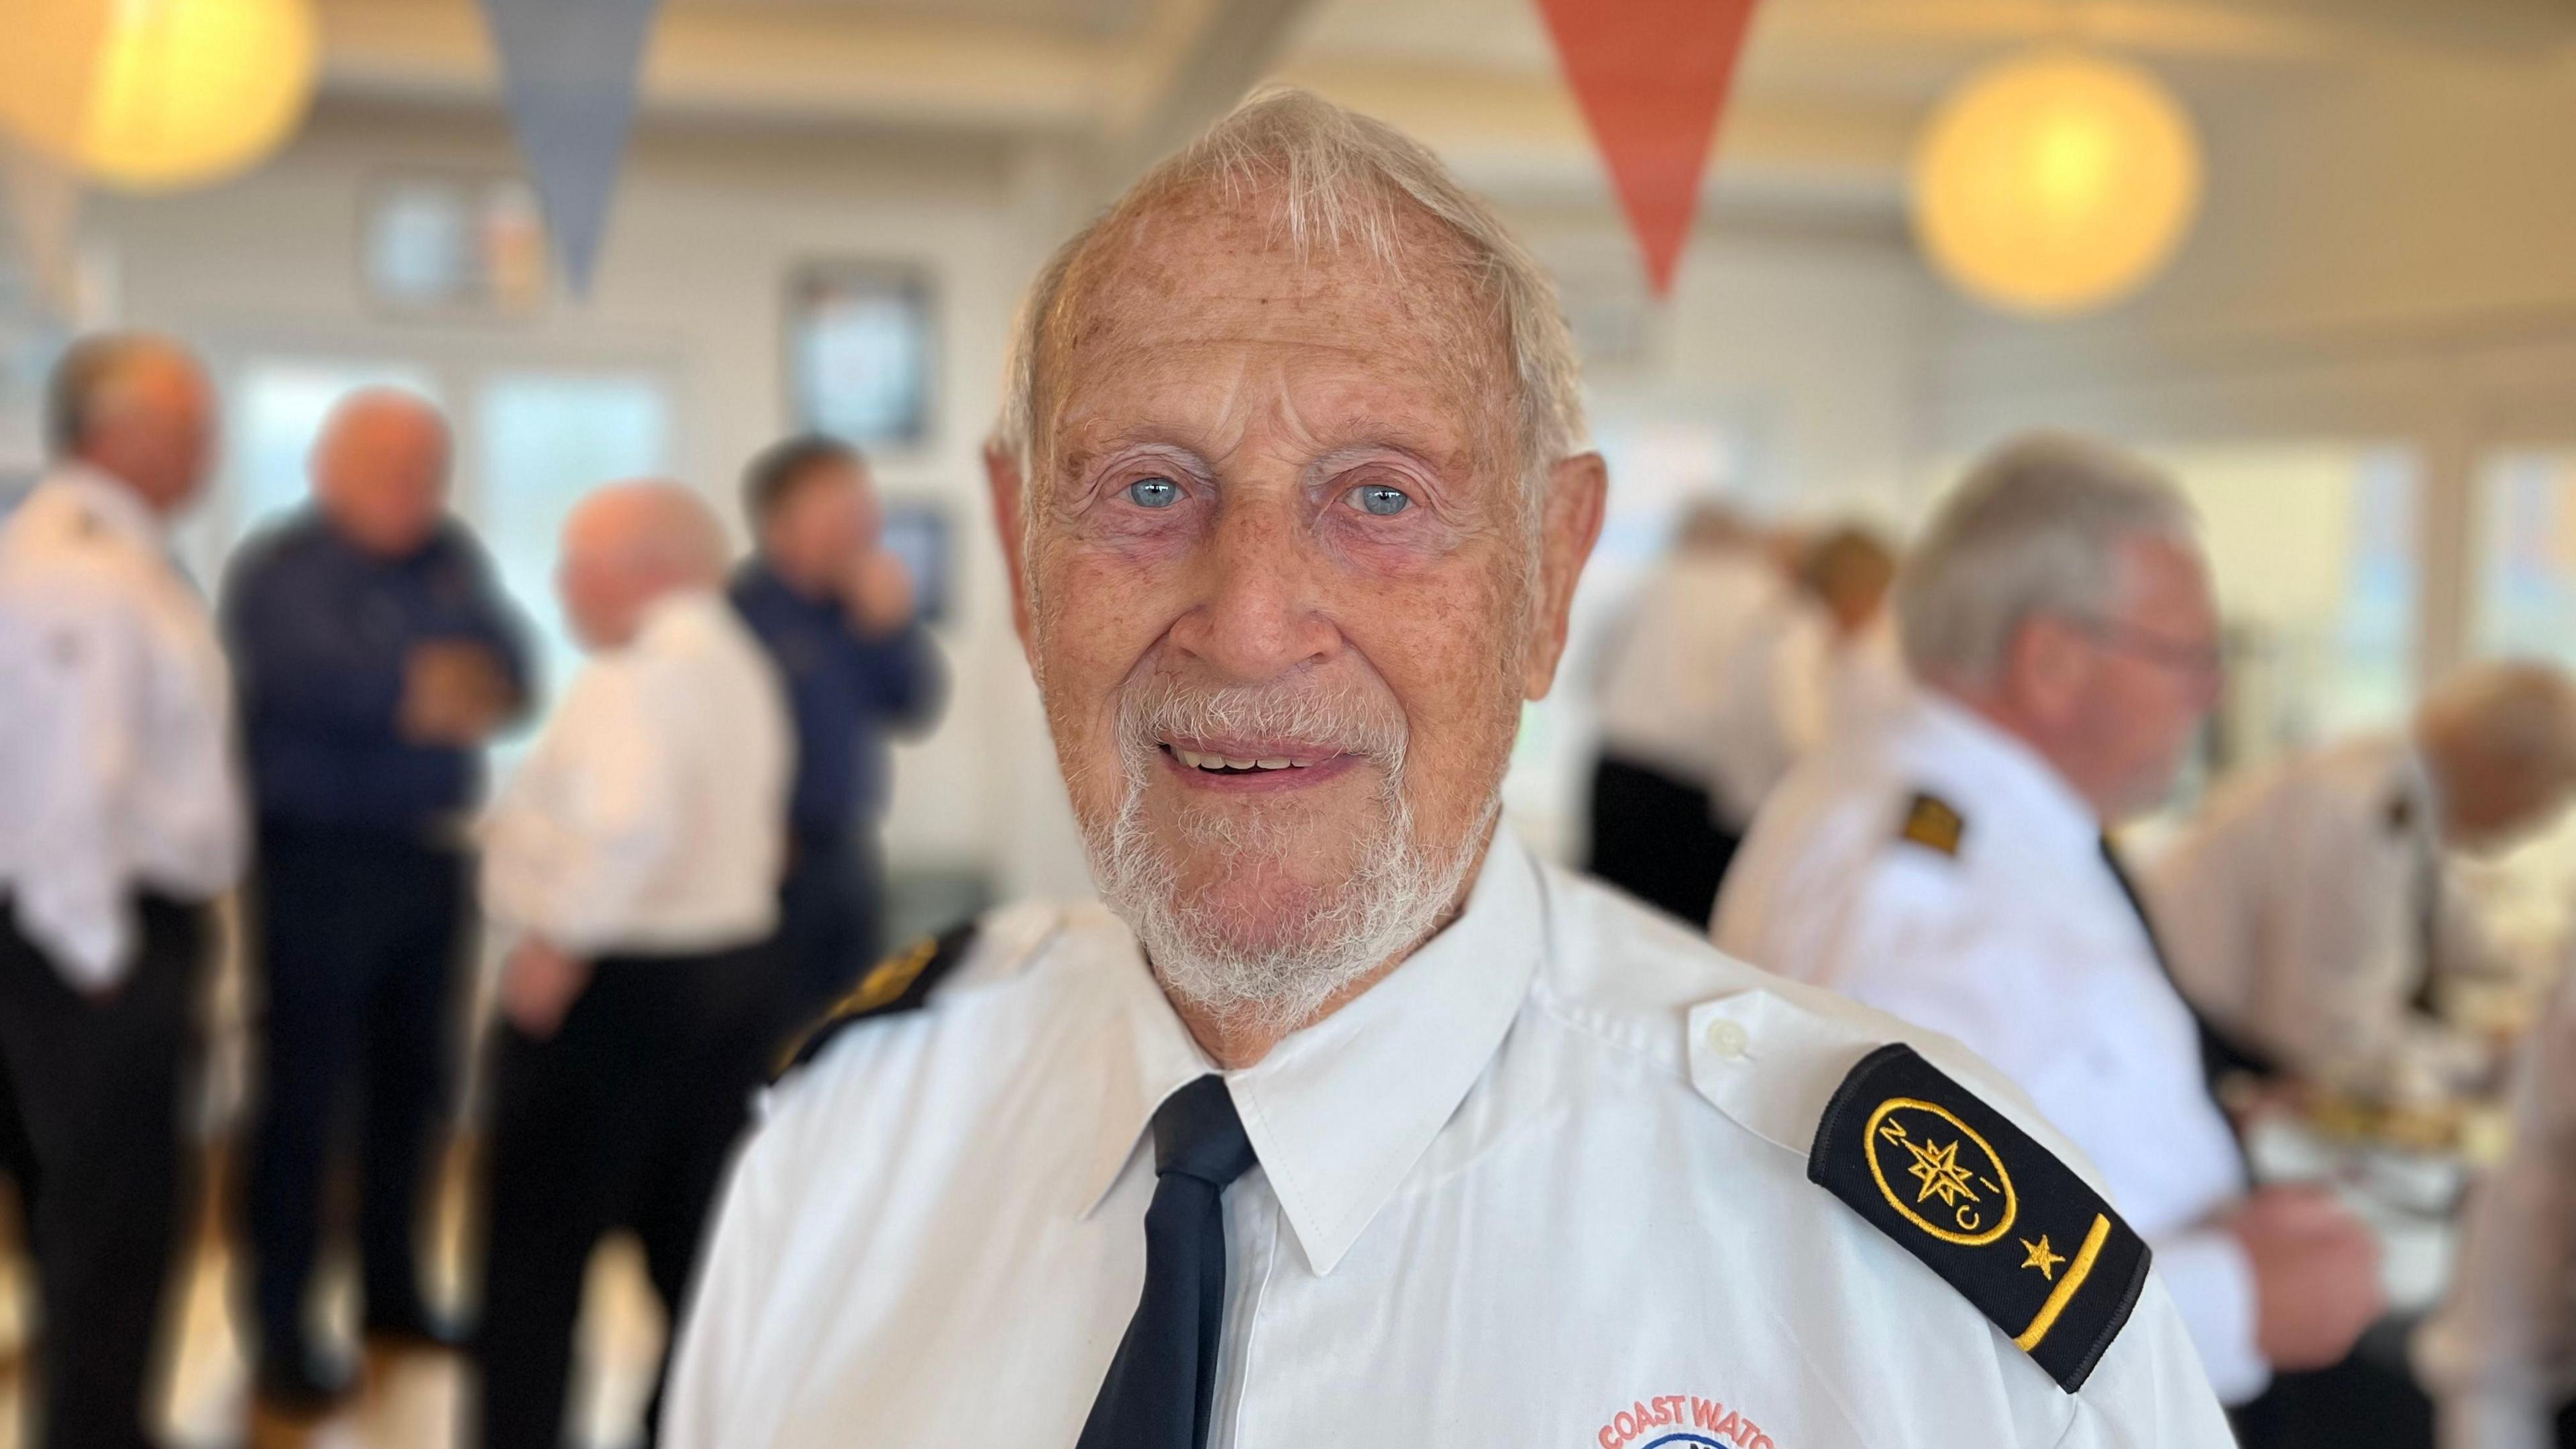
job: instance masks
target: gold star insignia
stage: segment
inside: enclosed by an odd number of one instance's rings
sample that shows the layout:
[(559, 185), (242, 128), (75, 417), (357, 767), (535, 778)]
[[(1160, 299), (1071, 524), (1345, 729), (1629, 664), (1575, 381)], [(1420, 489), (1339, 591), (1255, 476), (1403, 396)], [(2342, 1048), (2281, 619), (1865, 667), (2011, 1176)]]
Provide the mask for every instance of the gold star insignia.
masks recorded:
[(1933, 1144), (1929, 1150), (1908, 1140), (1904, 1144), (1915, 1160), (1908, 1172), (1923, 1185), (1916, 1201), (1920, 1202), (1938, 1197), (1945, 1206), (1955, 1206), (1962, 1196), (1970, 1202), (1980, 1201), (1979, 1196), (1970, 1184), (1971, 1171), (1956, 1161), (1959, 1144), (1956, 1140), (1948, 1145)]
[(2053, 1281), (2053, 1268), (2064, 1261), (2063, 1255), (2052, 1252), (2047, 1236), (2043, 1234), (2035, 1243), (2030, 1240), (2020, 1240), (2028, 1254), (2022, 1268), (2039, 1268), (2045, 1280)]

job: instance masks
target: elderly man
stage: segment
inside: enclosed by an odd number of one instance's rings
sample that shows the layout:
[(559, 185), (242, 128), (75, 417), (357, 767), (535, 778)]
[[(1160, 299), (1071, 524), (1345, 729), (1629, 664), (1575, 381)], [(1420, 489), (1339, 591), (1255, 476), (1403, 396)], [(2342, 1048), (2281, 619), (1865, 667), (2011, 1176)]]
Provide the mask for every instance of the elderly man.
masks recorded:
[(424, 400), (389, 388), (351, 395), (329, 417), (311, 459), (315, 506), (250, 543), (227, 577), (222, 610), (240, 689), (258, 829), (256, 957), (264, 993), (262, 1094), (248, 1177), (248, 1221), (260, 1349), (256, 1393), (266, 1410), (300, 1416), (324, 1410), (349, 1384), (348, 1368), (315, 1357), (305, 1327), (335, 1133), (355, 1120), (364, 1331), (379, 1346), (453, 1341), (424, 1306), (415, 1254), (423, 1240), (424, 1170), (431, 1165), (470, 898), (462, 825), (479, 792), (482, 745), (528, 698), (524, 629), (471, 536), (444, 512), (451, 446), (443, 418)]
[(1729, 1443), (1735, 1445), (2224, 1443), (2225, 1430), (2137, 1240), (2052, 1148), (2040, 1118), (1955, 1047), (1726, 961), (1630, 901), (1546, 866), (1496, 828), (1499, 787), (1523, 701), (1550, 687), (1576, 577), (1601, 520), (1602, 462), (1580, 451), (1577, 379), (1553, 289), (1493, 217), (1425, 152), (1384, 127), (1294, 91), (1255, 100), (1146, 178), (1055, 257), (1023, 314), (1012, 415), (1020, 456), (994, 489), (1030, 656), (1107, 906), (1012, 908), (878, 967), (780, 1093), (738, 1164), (676, 1365), (665, 1439), (692, 1449), (960, 1442), (1103, 1446)]
[(782, 938), (792, 963), (789, 1019), (801, 1028), (841, 994), (876, 953), (881, 885), (876, 819), (885, 806), (890, 768), (884, 740), (888, 732), (923, 730), (936, 719), (945, 695), (945, 671), (938, 648), (916, 615), (912, 582), (901, 561), (882, 547), (880, 511), (859, 453), (831, 437), (803, 436), (777, 443), (750, 463), (742, 492), (758, 548), (734, 575), (728, 594), (771, 653), (787, 682), (799, 738), (790, 811), (790, 859), (782, 893)]
[(600, 1237), (621, 1226), (641, 1237), (654, 1287), (675, 1315), (691, 1275), (705, 1217), (774, 1039), (783, 971), (773, 946), (792, 740), (781, 684), (767, 658), (721, 594), (726, 548), (720, 525), (696, 495), (676, 484), (638, 482), (594, 492), (567, 519), (558, 582), (565, 614), (593, 659), (578, 676), (488, 819), (482, 883), (485, 906), (509, 939), (494, 1074), (480, 1356), (480, 1444), (486, 1449), (552, 1449), (560, 1443), (572, 1340), (586, 1264)]
[(2292, 757), (2224, 790), (2154, 867), (2147, 889), (2181, 988), (2212, 1019), (2290, 1074), (2371, 1098), (2437, 1099), (2486, 1079), (2493, 1064), (2485, 1044), (2445, 1024), (2438, 1012), (2445, 982), (2492, 972), (2498, 964), (2473, 915), (2444, 887), (2448, 852), (2489, 849), (2530, 834), (2556, 817), (2576, 785), (2576, 688), (2554, 667), (2494, 662), (2466, 669), (2425, 698), (2408, 730), (2362, 736)]
[(1895, 598), (1906, 662), (1925, 689), (1903, 713), (1802, 763), (1763, 814), (1718, 908), (1713, 932), (1721, 949), (1956, 1037), (2000, 1066), (2101, 1166), (2113, 1199), (2151, 1242), (2220, 1397), (2234, 1404), (2257, 1396), (2274, 1368), (2314, 1368), (2340, 1359), (2378, 1307), (2370, 1239), (2326, 1200), (2274, 1189), (2249, 1194), (2230, 1125), (2209, 1092), (2195, 1019), (2173, 988), (2104, 831), (2165, 795), (2218, 684), (2217, 617), (2187, 504), (2166, 480), (2136, 461), (2070, 437), (2040, 436), (2005, 447), (1981, 462), (1933, 522), (1899, 577)]
[(243, 854), (242, 804), (232, 765), (229, 693), (221, 650), (195, 588), (170, 562), (165, 527), (196, 496), (209, 452), (215, 400), (200, 367), (174, 342), (142, 335), (107, 335), (76, 342), (54, 373), (47, 424), (54, 462), (45, 479), (0, 528), (0, 1111), (0, 1141), (17, 1144), (44, 1328), (38, 1391), (26, 1397), (44, 1416), (25, 1442), (55, 1449), (145, 1445), (151, 1357), (181, 1200), (181, 1081), (196, 990), (210, 940), (205, 903), (232, 884)]

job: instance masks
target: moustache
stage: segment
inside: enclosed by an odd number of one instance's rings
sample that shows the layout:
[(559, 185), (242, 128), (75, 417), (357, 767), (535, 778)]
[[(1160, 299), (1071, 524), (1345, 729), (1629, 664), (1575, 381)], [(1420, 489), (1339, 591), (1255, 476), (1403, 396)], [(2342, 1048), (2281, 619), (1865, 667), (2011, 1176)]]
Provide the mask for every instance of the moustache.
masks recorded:
[(1400, 772), (1409, 739), (1409, 725), (1388, 693), (1354, 684), (1310, 685), (1196, 686), (1167, 675), (1155, 675), (1128, 687), (1120, 702), (1120, 742), (1131, 764), (1140, 764), (1162, 745), (1174, 744), (1279, 754), (1311, 761), (1343, 754), (1369, 760)]

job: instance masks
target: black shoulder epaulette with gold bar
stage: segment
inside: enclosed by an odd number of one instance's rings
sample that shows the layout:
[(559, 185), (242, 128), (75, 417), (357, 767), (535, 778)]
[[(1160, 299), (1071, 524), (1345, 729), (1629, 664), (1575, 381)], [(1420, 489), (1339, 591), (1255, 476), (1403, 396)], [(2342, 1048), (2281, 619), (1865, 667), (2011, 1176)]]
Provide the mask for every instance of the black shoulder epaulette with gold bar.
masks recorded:
[(1809, 1160), (1809, 1176), (1947, 1280), (2071, 1394), (2078, 1391), (2129, 1318), (2147, 1277), (2151, 1251), (2108, 1203), (2061, 1160), (1972, 1093), (1898, 1042), (1869, 1053), (1848, 1075), (1824, 1112)]
[(1910, 801), (1899, 832), (1900, 839), (1955, 858), (1959, 854), (1966, 824), (1960, 812), (1944, 800), (1927, 792), (1918, 792)]
[(971, 920), (933, 937), (926, 937), (877, 963), (782, 1054), (772, 1075), (773, 1083), (812, 1059), (842, 1031), (858, 1022), (920, 1008), (936, 984), (966, 957), (977, 933), (977, 923)]

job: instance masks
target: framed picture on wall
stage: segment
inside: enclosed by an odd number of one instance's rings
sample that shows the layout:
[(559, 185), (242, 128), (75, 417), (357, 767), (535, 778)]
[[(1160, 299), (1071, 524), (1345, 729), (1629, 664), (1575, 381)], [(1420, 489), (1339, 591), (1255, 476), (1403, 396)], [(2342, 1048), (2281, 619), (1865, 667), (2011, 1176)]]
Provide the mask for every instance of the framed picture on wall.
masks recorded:
[(544, 225), (534, 188), (520, 176), (401, 170), (372, 177), (365, 189), (361, 262), (366, 297), (384, 311), (517, 318), (533, 315), (544, 305), (550, 284)]
[(933, 288), (924, 271), (897, 263), (819, 262), (801, 265), (789, 279), (786, 336), (793, 424), (800, 429), (829, 433), (870, 451), (910, 451), (930, 442), (937, 339)]

